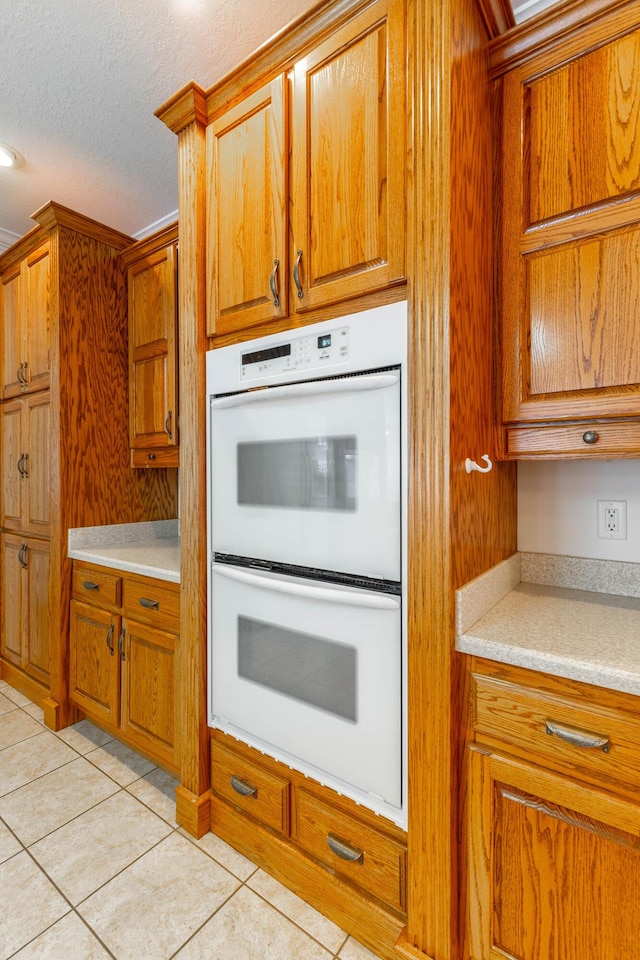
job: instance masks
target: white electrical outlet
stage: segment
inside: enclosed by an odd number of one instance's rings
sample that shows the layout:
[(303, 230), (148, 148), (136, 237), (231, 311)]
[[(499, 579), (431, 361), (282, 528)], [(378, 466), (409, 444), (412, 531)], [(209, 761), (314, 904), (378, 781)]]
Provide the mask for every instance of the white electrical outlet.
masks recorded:
[(599, 539), (614, 539), (623, 540), (627, 539), (627, 501), (621, 501), (597, 500), (598, 516), (597, 535)]

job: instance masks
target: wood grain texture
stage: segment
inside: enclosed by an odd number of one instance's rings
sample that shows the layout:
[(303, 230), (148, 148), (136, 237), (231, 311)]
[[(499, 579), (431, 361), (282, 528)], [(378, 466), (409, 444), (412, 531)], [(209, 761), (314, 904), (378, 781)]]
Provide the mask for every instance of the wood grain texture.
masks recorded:
[(515, 21), (511, 4), (506, 0), (476, 0), (476, 4), (484, 26), (488, 38), (491, 39), (501, 35), (515, 26)]
[[(533, 456), (540, 458), (601, 459), (619, 458), (623, 455), (629, 458), (640, 458), (640, 421), (631, 419), (620, 421), (583, 421), (579, 423), (532, 426), (524, 427), (511, 427), (506, 429), (505, 449), (507, 457), (522, 458)], [(594, 431), (598, 439), (594, 443), (585, 442), (584, 435)]]
[(115, 250), (120, 250), (129, 246), (133, 242), (129, 236), (60, 204), (53, 201), (49, 201), (30, 216), (46, 231), (51, 231), (57, 226), (72, 230), (76, 234), (81, 234), (101, 244), (105, 244)]
[[(223, 743), (216, 739), (211, 740), (211, 775), (212, 791), (220, 797), (271, 828), (288, 836), (290, 820), (290, 785), (289, 780), (236, 751), (228, 749)], [(252, 788), (256, 793), (243, 795), (233, 788), (232, 778), (238, 778)]]
[(118, 650), (118, 641), (121, 631), (121, 619), (117, 614), (73, 600), (71, 604), (70, 633), (69, 685), (71, 698), (88, 716), (117, 729), (120, 717), (120, 672), (121, 662)]

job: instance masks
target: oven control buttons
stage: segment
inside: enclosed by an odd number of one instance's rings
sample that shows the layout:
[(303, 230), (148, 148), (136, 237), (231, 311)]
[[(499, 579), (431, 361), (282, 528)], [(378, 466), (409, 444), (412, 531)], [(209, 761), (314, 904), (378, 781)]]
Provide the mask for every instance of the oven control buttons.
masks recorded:
[(243, 354), (241, 366), (241, 380), (243, 381), (277, 375), (291, 371), (311, 370), (338, 363), (345, 363), (349, 358), (349, 327), (343, 327), (326, 333), (312, 336), (304, 336), (274, 345), (251, 353)]

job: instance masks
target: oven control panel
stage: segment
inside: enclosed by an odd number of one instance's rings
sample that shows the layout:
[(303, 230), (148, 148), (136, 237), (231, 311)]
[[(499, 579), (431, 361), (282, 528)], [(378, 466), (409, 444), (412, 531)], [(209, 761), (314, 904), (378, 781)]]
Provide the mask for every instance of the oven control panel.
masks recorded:
[(318, 371), (324, 366), (332, 366), (337, 363), (346, 362), (349, 358), (349, 327), (345, 327), (288, 339), (280, 343), (241, 354), (241, 366), (240, 379), (244, 381), (271, 375), (277, 375), (294, 371)]

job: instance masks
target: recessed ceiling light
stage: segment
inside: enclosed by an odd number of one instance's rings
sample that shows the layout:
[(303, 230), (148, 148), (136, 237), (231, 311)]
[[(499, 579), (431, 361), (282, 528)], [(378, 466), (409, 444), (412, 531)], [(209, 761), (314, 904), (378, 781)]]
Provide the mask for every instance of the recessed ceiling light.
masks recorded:
[(23, 165), (24, 159), (21, 154), (12, 147), (4, 143), (0, 143), (0, 166), (5, 167), (18, 167)]

